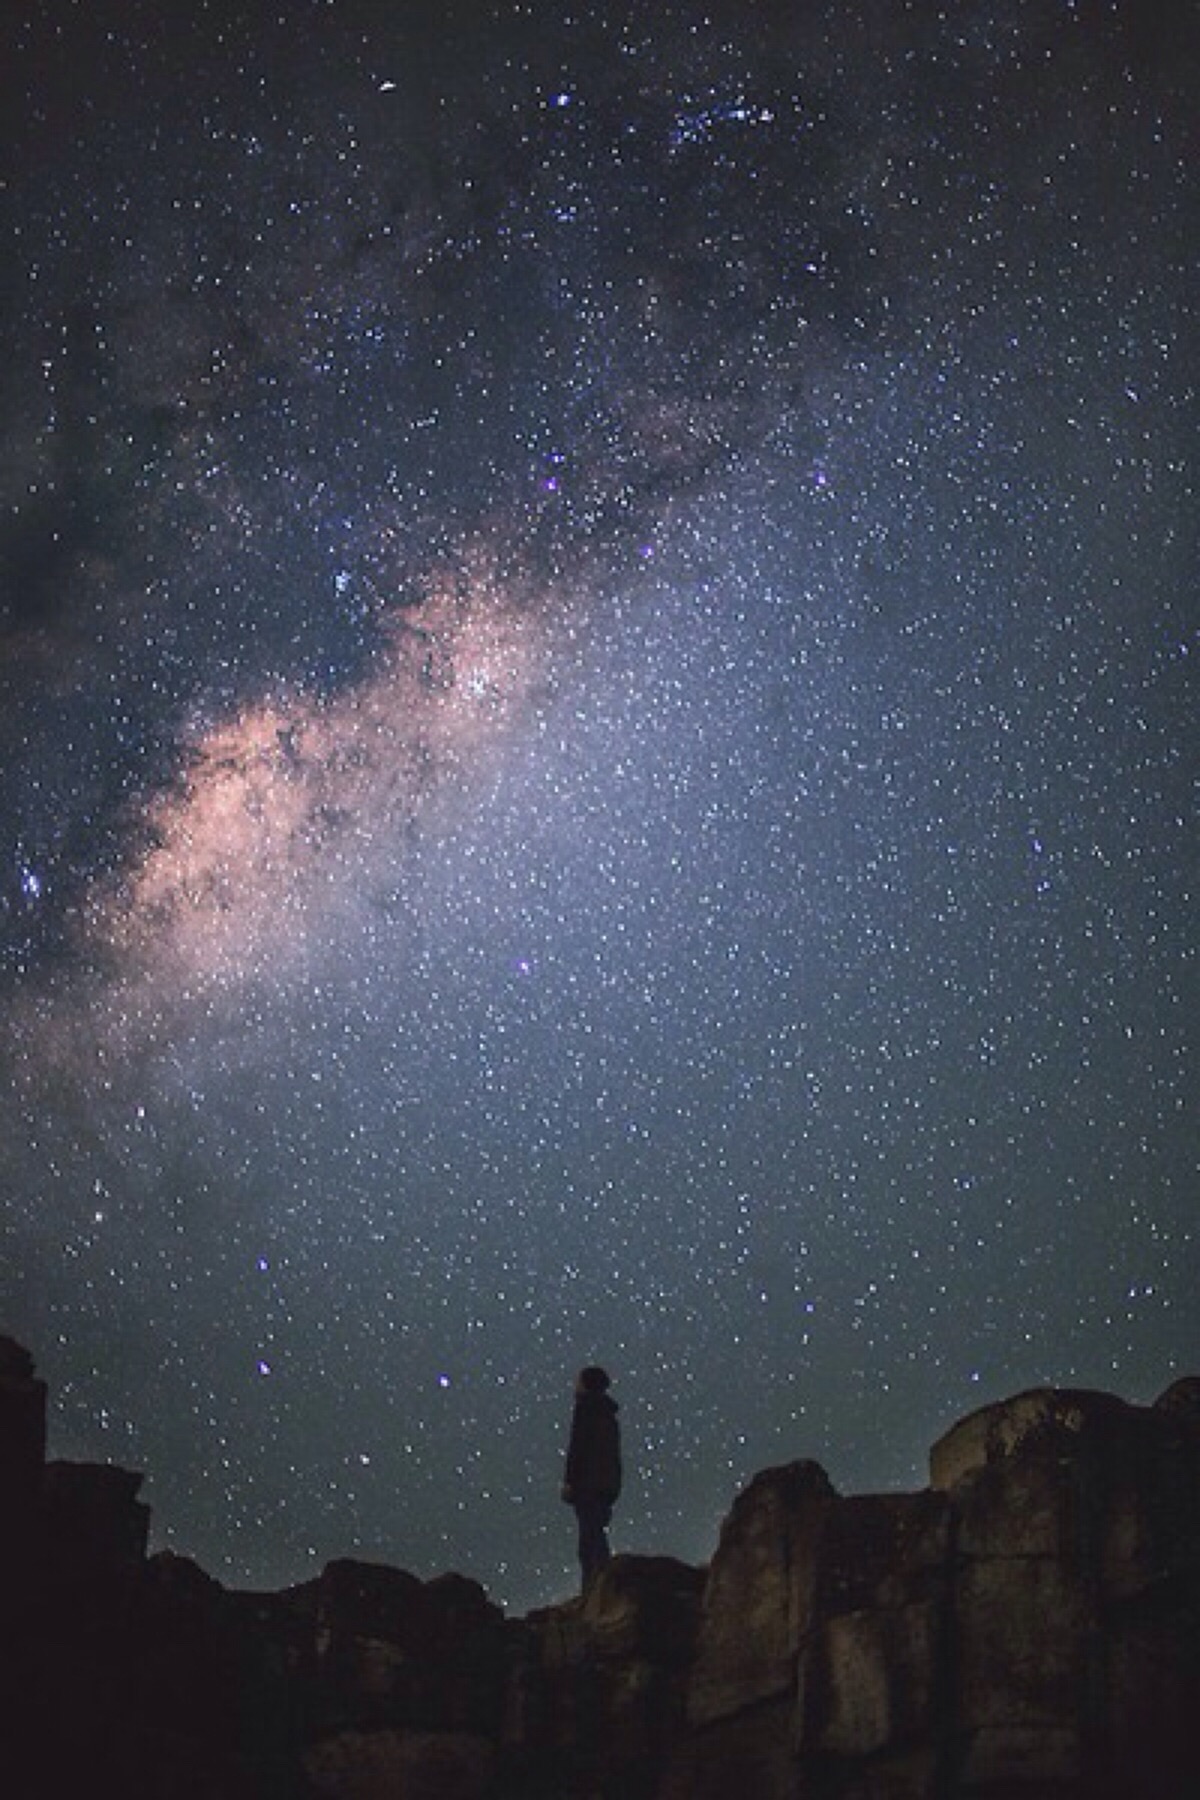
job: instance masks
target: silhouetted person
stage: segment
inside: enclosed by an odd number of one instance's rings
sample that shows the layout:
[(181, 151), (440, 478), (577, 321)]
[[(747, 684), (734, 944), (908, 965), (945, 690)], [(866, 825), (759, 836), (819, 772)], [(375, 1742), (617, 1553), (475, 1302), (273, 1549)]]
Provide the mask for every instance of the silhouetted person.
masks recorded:
[(562, 1491), (563, 1500), (574, 1507), (578, 1522), (578, 1552), (584, 1588), (612, 1557), (606, 1531), (621, 1488), (622, 1473), (617, 1403), (609, 1396), (610, 1378), (602, 1368), (590, 1366), (582, 1370), (576, 1380), (574, 1409)]

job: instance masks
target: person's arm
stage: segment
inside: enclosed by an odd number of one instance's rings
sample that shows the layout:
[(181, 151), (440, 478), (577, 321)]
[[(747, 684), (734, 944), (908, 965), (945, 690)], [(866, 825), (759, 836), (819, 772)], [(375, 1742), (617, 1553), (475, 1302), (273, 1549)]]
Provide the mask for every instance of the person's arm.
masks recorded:
[(579, 1455), (578, 1408), (573, 1413), (568, 1447), (565, 1462), (561, 1497), (568, 1505), (573, 1502)]

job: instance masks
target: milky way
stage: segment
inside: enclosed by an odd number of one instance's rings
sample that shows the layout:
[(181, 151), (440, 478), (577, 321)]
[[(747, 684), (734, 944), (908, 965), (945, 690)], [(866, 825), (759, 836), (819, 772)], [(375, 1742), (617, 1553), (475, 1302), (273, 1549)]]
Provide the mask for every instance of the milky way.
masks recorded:
[(928, 1442), (970, 1407), (1043, 1381), (1105, 1387), (1145, 1400), (1200, 1362), (1195, 1115), (1195, 218), (1192, 8), (1104, 4), (596, 9), (444, 6), (420, 19), (348, 0), (249, 23), (233, 6), (94, 7), (8, 21), (3, 55), (14, 251), (5, 269), (0, 638), (0, 1326), (28, 1343), (53, 1390), (52, 1451), (146, 1469), (156, 1539), (234, 1583), (281, 1586), (344, 1554), (470, 1574), (518, 1609), (569, 1591), (574, 1538), (557, 1493), (575, 1369), (602, 1360), (622, 1404), (628, 1474), (615, 1545), (704, 1559), (739, 1483), (765, 1464), (811, 1455), (846, 1489), (921, 1484)]

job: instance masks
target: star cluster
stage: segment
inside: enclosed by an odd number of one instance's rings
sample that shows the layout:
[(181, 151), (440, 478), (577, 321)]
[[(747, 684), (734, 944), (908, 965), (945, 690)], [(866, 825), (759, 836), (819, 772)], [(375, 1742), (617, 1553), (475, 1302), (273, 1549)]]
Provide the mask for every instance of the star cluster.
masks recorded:
[(510, 1607), (552, 1600), (571, 1583), (571, 1533), (556, 1496), (574, 1369), (604, 1361), (622, 1404), (628, 1477), (616, 1545), (704, 1559), (737, 1485), (764, 1464), (812, 1455), (846, 1488), (920, 1484), (928, 1442), (971, 1406), (1043, 1381), (1107, 1387), (1147, 1400), (1197, 1362), (1195, 988), (1195, 23), (1189, 8), (1106, 0), (954, 5), (375, 8), (364, 0), (150, 7), (18, 8), (3, 53), (13, 251), (2, 274), (7, 365), (0, 492), (0, 1316), (51, 1380), (57, 1452), (146, 1468), (158, 1540), (242, 1585), (283, 1585), (344, 1554), (475, 1575)]

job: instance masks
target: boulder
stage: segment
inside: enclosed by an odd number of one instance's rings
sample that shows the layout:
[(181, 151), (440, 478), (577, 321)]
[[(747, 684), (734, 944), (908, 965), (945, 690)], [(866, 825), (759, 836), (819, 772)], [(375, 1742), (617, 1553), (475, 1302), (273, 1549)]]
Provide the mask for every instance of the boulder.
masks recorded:
[(957, 1645), (951, 1705), (961, 1752), (956, 1778), (962, 1794), (1033, 1790), (1133, 1795), (1173, 1792), (1171, 1770), (1190, 1760), (1183, 1745), (1200, 1710), (1200, 1653), (1195, 1596), (1200, 1583), (1200, 1445), (1185, 1406), (1136, 1407), (1101, 1393), (1036, 1391), (971, 1416), (933, 1448), (934, 1480), (951, 1491), (958, 1519), (954, 1627)]
[(705, 1581), (695, 1660), (687, 1696), (688, 1739), (677, 1747), (670, 1763), (664, 1791), (673, 1800), (708, 1800), (739, 1793), (765, 1800), (782, 1800), (796, 1792), (797, 1674), (802, 1647), (813, 1625), (819, 1554), (824, 1530), (839, 1501), (825, 1472), (816, 1462), (802, 1461), (760, 1473), (737, 1497), (724, 1525)]
[(694, 1646), (704, 1572), (667, 1557), (618, 1556), (597, 1576), (582, 1599), (532, 1614), (520, 1630), (510, 1676), (504, 1741), (511, 1792), (622, 1796), (622, 1800), (657, 1794), (662, 1774), (684, 1729), (684, 1697)]
[(947, 1700), (957, 1742), (955, 1784), (963, 1794), (1039, 1790), (1072, 1792), (1082, 1776), (1089, 1655), (1099, 1627), (1099, 1600), (1092, 1573), (1095, 1561), (1081, 1479), (1088, 1442), (1113, 1424), (1123, 1405), (1109, 1395), (1037, 1390), (973, 1414), (934, 1446), (930, 1459), (934, 1488), (950, 1490), (956, 1511), (958, 1563), (954, 1587), (953, 1631), (957, 1652), (951, 1664)]
[(922, 1784), (933, 1776), (933, 1760), (913, 1754), (937, 1744), (944, 1669), (948, 1658), (953, 1548), (953, 1508), (945, 1495), (928, 1493), (845, 1498), (831, 1509), (820, 1544), (813, 1627), (802, 1650), (799, 1669), (798, 1744), (802, 1765), (816, 1771), (843, 1764), (843, 1778), (856, 1758), (913, 1760)]
[(1200, 1428), (1183, 1407), (1160, 1405), (1154, 1408), (1130, 1407), (1095, 1449), (1092, 1474), (1104, 1593), (1112, 1599), (1129, 1599), (1148, 1592), (1167, 1579), (1177, 1584), (1182, 1576), (1200, 1577)]
[(1130, 1408), (1123, 1428), (1106, 1437), (1096, 1485), (1099, 1589), (1103, 1608), (1103, 1640), (1095, 1659), (1099, 1666), (1095, 1737), (1104, 1769), (1131, 1784), (1135, 1779), (1158, 1800), (1190, 1800), (1200, 1787), (1200, 1419), (1194, 1410), (1200, 1383), (1191, 1379), (1175, 1383), (1152, 1409)]
[(989, 1464), (1002, 1462), (1028, 1448), (1068, 1449), (1069, 1440), (1101, 1432), (1126, 1410), (1124, 1402), (1107, 1393), (1085, 1390), (1042, 1388), (1027, 1391), (976, 1411), (957, 1423), (935, 1443), (930, 1452), (931, 1486), (937, 1490), (949, 1490), (968, 1475)]
[(400, 1570), (346, 1559), (328, 1565), (315, 1587), (314, 1655), (310, 1670), (310, 1708), (323, 1727), (401, 1727), (411, 1730), (498, 1735), (503, 1711), (506, 1670), (505, 1623), (500, 1609), (488, 1601), (480, 1584), (454, 1574), (424, 1582)]
[(624, 1555), (616, 1557), (591, 1584), (576, 1615), (588, 1654), (605, 1660), (634, 1660), (672, 1668), (690, 1664), (694, 1651), (705, 1572), (672, 1558)]
[(820, 1540), (837, 1497), (824, 1470), (814, 1461), (802, 1461), (760, 1473), (738, 1497), (723, 1526), (704, 1589), (695, 1667), (688, 1697), (688, 1716), (693, 1726), (702, 1727), (763, 1702), (794, 1695), (799, 1647), (811, 1624)]

